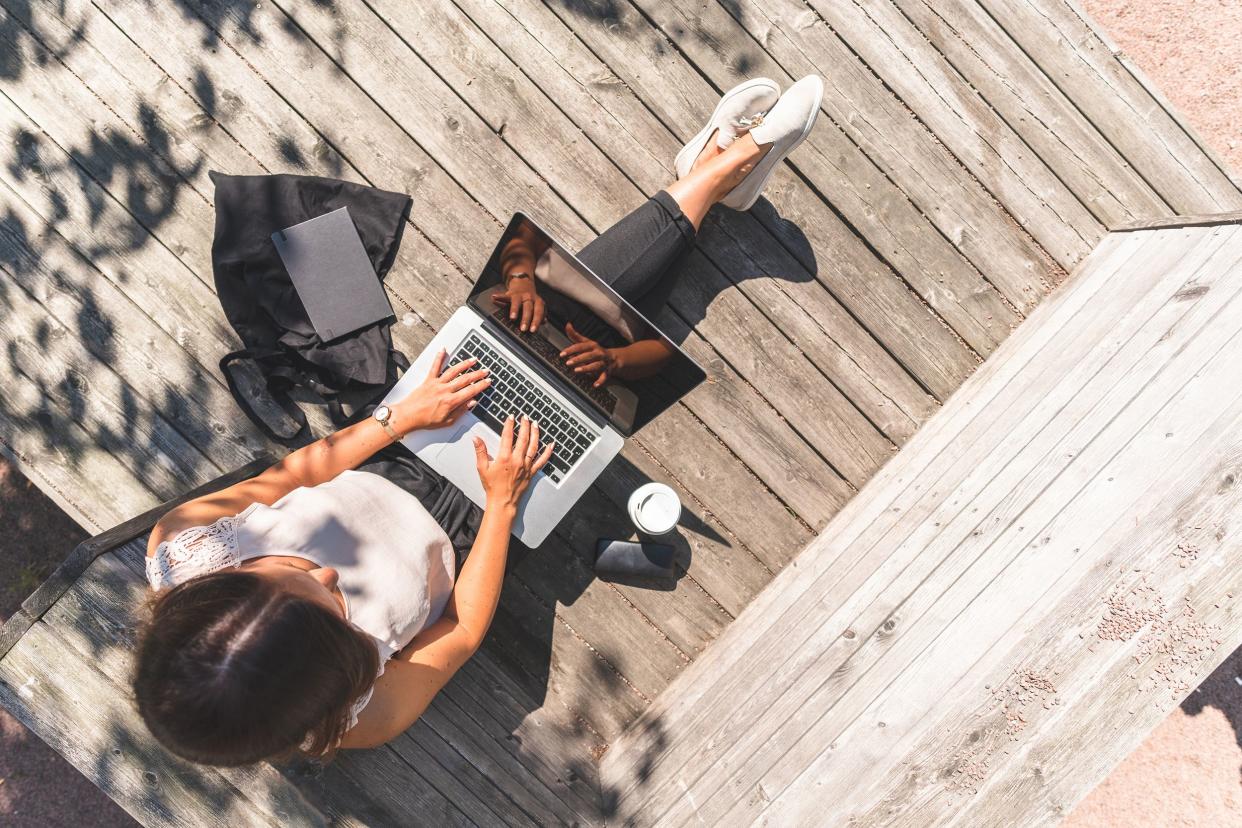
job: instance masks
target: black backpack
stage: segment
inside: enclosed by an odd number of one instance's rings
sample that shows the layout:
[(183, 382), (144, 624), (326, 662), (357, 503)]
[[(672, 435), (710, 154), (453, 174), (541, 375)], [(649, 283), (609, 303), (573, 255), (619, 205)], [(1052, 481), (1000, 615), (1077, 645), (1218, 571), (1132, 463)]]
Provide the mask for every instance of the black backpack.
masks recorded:
[[(390, 318), (325, 343), (316, 333), (270, 237), (279, 230), (346, 206), (378, 277), (382, 281), (394, 261), (412, 204), (410, 196), (334, 179), (291, 175), (231, 176), (214, 172), (216, 221), (212, 252), (213, 271), (219, 302), (245, 347), (224, 356), (219, 363), (231, 393), (243, 411), (270, 439), (292, 448), (313, 441), (307, 417), (293, 396), (317, 398), (327, 405), (332, 421), (339, 427), (378, 400), (410, 364), (404, 354), (392, 348)], [(264, 379), (268, 396), (298, 426), (293, 434), (279, 434), (255, 409), (275, 410), (251, 388), (246, 393), (234, 372), (238, 362), (253, 361)]]

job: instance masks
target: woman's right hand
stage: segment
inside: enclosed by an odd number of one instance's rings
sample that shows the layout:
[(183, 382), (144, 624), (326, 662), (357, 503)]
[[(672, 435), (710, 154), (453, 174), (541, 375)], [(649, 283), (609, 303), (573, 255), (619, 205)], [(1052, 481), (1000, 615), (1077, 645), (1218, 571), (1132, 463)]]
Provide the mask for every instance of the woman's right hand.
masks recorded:
[(550, 442), (539, 452), (539, 426), (523, 416), (520, 427), (515, 427), (514, 417), (509, 416), (504, 423), (496, 458), (490, 457), (481, 438), (474, 437), (477, 467), (487, 499), (488, 506), (494, 503), (515, 507), (536, 473), (544, 467), (552, 455), (554, 443)]

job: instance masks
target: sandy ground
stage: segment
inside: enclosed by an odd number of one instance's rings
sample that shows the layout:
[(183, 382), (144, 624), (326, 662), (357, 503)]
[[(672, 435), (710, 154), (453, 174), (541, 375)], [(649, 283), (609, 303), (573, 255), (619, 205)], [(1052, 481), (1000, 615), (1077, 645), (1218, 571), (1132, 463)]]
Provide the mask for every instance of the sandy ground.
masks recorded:
[(1239, 129), (1239, 116), (1242, 112), (1242, 3), (1237, 0), (1079, 0), (1080, 4), (1116, 44), (1141, 68), (1206, 144), (1229, 166), (1235, 181), (1242, 181), (1242, 133)]
[[(1213, 826), (1242, 826), (1242, 653), (1240, 649), (1199, 688), (1062, 823), (1067, 828), (1114, 828), (1118, 826)], [(1242, 113), (1242, 0), (1081, 0), (1085, 8), (1180, 110), (1188, 122), (1234, 171), (1242, 171), (1242, 136), (1236, 128)], [(123, 811), (10, 716), (0, 710), (0, 825), (15, 828), (88, 825), (103, 828), (135, 824)], [(23, 478), (0, 460), (0, 521), (6, 536), (0, 547), (0, 619), (6, 618), (82, 537), (81, 531)]]

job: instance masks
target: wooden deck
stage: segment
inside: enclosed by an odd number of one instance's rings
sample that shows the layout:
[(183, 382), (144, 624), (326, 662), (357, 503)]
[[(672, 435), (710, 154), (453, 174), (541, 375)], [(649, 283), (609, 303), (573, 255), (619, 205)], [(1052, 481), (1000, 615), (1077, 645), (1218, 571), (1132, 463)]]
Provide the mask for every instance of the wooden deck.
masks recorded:
[(1068, 286), (1046, 302), (949, 403), (732, 625), (714, 647), (676, 680), (602, 761), (602, 783), (619, 796), (619, 822), (647, 825), (820, 825), (827, 806), (836, 825), (1054, 825), (1242, 643), (1242, 555), (1237, 514), (1242, 505), (1242, 390), (1235, 381), (1242, 354), (1242, 225), (1234, 223), (1113, 234), (1100, 245)]
[[(512, 211), (529, 211), (571, 245), (582, 245), (668, 182), (674, 152), (701, 124), (722, 89), (757, 74), (785, 83), (814, 70), (827, 79), (823, 118), (750, 214), (714, 214), (662, 321), (709, 369), (712, 380), (637, 436), (551, 540), (508, 577), (494, 634), (451, 700), (397, 746), (344, 758), (328, 775), (365, 786), (332, 812), (374, 822), (430, 808), (450, 821), (596, 821), (615, 806), (615, 791), (595, 792), (593, 762), (799, 552), (1113, 227), (1160, 217), (1242, 210), (1242, 191), (1134, 68), (1065, 0), (767, 0), (465, 0), (414, 4), (398, 0), (97, 2), (0, 0), (0, 337), (0, 442), (26, 473), (85, 527), (101, 531), (271, 450), (234, 408), (215, 363), (236, 344), (211, 291), (212, 169), (233, 173), (300, 172), (340, 177), (412, 194), (415, 208), (387, 286), (397, 312), (396, 344), (412, 357), (458, 305)], [(633, 487), (651, 478), (675, 486), (686, 505), (678, 587), (666, 593), (595, 582), (586, 561), (597, 539), (627, 532), (622, 505)], [(112, 728), (72, 759), (98, 783), (149, 823), (203, 815), (185, 803), (222, 800), (193, 786), (156, 798), (139, 783), (149, 755), (117, 708)], [(89, 613), (67, 611), (32, 628), (31, 647), (63, 653), (65, 671), (99, 662), (96, 692), (123, 693), (125, 606), (116, 598), (112, 639), (91, 638)], [(124, 555), (106, 555), (78, 588), (135, 598), (137, 580)], [(529, 767), (536, 795), (508, 789), (507, 777)], [(59, 703), (80, 702), (67, 685)]]

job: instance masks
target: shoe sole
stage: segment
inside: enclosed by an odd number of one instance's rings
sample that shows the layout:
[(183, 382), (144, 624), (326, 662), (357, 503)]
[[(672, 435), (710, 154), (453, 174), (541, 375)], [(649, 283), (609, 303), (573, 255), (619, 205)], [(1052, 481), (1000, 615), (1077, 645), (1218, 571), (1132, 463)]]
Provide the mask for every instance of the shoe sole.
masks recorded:
[[(786, 158), (809, 136), (818, 117), (823, 95), (823, 87), (822, 80), (815, 99), (815, 105), (811, 108), (810, 113), (801, 133), (797, 139), (780, 153), (770, 164), (766, 170), (762, 173), (763, 177), (755, 193), (744, 206), (734, 207), (725, 203), (728, 197), (720, 202), (722, 206), (741, 212), (747, 211), (755, 204), (765, 188), (768, 180), (782, 161)], [(769, 157), (765, 157), (761, 163), (769, 161)], [(755, 174), (759, 170), (754, 170), (751, 174)]]
[(779, 95), (780, 91), (779, 85), (767, 78), (759, 78), (742, 83), (730, 90), (723, 96), (707, 121), (703, 129), (682, 148), (675, 158), (674, 167), (675, 176), (679, 179), (684, 177), (677, 172), (682, 166), (683, 157), (690, 153), (688, 170), (692, 167), (693, 162), (702, 151), (710, 135), (716, 128), (715, 123), (725, 105), (733, 96), (760, 86), (768, 87)]

